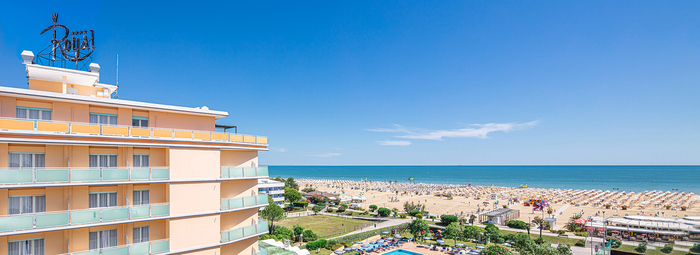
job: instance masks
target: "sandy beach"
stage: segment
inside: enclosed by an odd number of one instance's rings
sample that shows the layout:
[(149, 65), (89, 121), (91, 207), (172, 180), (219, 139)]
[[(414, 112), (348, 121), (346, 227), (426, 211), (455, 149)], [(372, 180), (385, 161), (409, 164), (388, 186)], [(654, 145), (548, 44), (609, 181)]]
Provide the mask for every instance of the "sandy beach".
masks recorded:
[(689, 216), (700, 216), (700, 209), (698, 203), (700, 196), (692, 193), (664, 191), (649, 191), (638, 193), (632, 192), (604, 190), (554, 189), (480, 186), (392, 182), (378, 182), (335, 180), (297, 179), (301, 188), (311, 187), (319, 191), (356, 196), (366, 197), (366, 202), (360, 203), (364, 209), (373, 204), (380, 207), (395, 208), (403, 212), (403, 203), (407, 201), (426, 205), (426, 210), (432, 214), (448, 214), (464, 216), (492, 210), (506, 205), (510, 208), (520, 210), (520, 219), (525, 221), (536, 216), (549, 217), (547, 210), (533, 211), (533, 207), (524, 205), (524, 201), (533, 198), (546, 200), (553, 211), (552, 216), (556, 217), (556, 229), (562, 227), (573, 214), (581, 213), (585, 216), (600, 216), (615, 217), (629, 215), (639, 215), (678, 218)]

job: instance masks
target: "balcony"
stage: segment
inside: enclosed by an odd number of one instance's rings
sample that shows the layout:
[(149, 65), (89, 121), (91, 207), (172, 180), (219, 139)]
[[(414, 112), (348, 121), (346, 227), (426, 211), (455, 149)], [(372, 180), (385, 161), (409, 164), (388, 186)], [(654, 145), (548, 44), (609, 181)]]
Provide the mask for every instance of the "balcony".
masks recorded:
[(115, 207), (108, 207), (87, 209), (64, 211), (59, 211), (30, 214), (21, 214), (9, 215), (0, 217), (0, 232), (14, 231), (45, 228), (94, 224), (106, 222), (141, 219), (145, 219), (157, 217), (169, 216), (169, 203), (162, 204), (154, 204), (133, 206)]
[(268, 166), (262, 167), (221, 167), (221, 179), (243, 179), (264, 178), (268, 178)]
[(267, 205), (268, 203), (267, 194), (259, 194), (261, 195), (246, 197), (242, 197), (226, 199), (221, 199), (221, 210), (224, 211), (233, 210), (241, 208), (251, 207), (263, 205)]
[(118, 137), (123, 137), (143, 139), (156, 139), (180, 141), (205, 141), (231, 143), (268, 145), (268, 137), (202, 131), (155, 128), (144, 128), (127, 126), (111, 125), (104, 125), (88, 123), (79, 123), (55, 121), (30, 120), (26, 119), (5, 118), (0, 118), (0, 131), (15, 131), (39, 134), (86, 135), (102, 136), (107, 138)]
[(232, 241), (261, 234), (268, 232), (268, 223), (262, 220), (258, 220), (258, 223), (256, 224), (244, 227), (234, 228), (230, 230), (224, 231), (221, 232), (221, 242), (223, 243)]
[(12, 186), (26, 186), (34, 184), (48, 186), (47, 184), (70, 185), (89, 185), (90, 183), (113, 182), (137, 182), (160, 181), (169, 180), (169, 167), (153, 167), (151, 168), (45, 168), (23, 169), (0, 169), (0, 188), (9, 188)]
[(164, 253), (169, 251), (169, 239), (163, 239), (155, 241), (138, 243), (126, 245), (112, 247), (95, 250), (61, 254), (64, 255), (129, 255), (142, 255), (151, 254)]

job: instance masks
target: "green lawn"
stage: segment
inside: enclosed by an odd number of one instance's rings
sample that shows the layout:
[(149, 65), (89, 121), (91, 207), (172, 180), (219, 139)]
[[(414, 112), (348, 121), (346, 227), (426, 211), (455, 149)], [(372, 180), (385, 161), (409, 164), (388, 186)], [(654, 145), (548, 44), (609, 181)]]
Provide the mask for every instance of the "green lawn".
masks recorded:
[(354, 227), (374, 222), (370, 221), (345, 218), (325, 215), (314, 215), (310, 216), (289, 218), (274, 224), (291, 229), (298, 225), (305, 229), (309, 229), (322, 238), (324, 238), (354, 231)]
[(647, 246), (648, 248), (646, 252), (644, 253), (638, 253), (635, 249), (638, 247), (636, 246), (623, 245), (619, 248), (613, 250), (618, 250), (626, 252), (642, 254), (653, 255), (679, 255), (694, 254), (698, 254), (696, 253), (691, 253), (683, 251), (679, 251), (675, 250), (670, 253), (665, 253), (660, 251), (661, 247), (655, 247), (651, 248), (651, 246)]
[[(543, 231), (542, 239), (546, 241), (548, 241), (555, 244), (557, 243), (564, 244), (568, 244), (572, 246), (579, 240), (577, 239), (569, 238), (565, 237), (551, 236), (543, 234), (546, 233)], [(535, 240), (539, 238), (539, 230), (536, 231), (532, 231), (531, 230), (530, 235), (533, 240)], [(524, 233), (522, 232), (510, 231), (506, 230), (499, 231), (503, 234), (515, 233)]]

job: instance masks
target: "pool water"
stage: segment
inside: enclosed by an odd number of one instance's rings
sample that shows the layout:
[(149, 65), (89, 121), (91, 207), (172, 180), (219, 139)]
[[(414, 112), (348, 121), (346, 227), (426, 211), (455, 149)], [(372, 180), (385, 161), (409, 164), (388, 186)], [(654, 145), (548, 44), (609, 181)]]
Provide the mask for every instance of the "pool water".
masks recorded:
[(421, 255), (423, 254), (408, 251), (402, 250), (398, 250), (383, 254), (386, 255)]

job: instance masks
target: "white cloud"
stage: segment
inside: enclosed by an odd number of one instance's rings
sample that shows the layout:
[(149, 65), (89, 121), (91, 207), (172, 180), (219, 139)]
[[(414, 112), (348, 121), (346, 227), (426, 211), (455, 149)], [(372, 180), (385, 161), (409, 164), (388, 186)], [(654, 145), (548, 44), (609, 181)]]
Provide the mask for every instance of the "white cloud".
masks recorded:
[(520, 123), (499, 123), (477, 124), (471, 124), (472, 127), (468, 128), (447, 130), (426, 130), (411, 128), (407, 128), (400, 125), (395, 125), (395, 128), (389, 128), (367, 129), (367, 131), (380, 132), (403, 133), (403, 135), (394, 136), (398, 138), (410, 139), (441, 140), (446, 137), (451, 138), (463, 138), (467, 137), (488, 138), (489, 133), (498, 131), (507, 132), (529, 128), (537, 125), (539, 121), (530, 121), (532, 122)]
[(342, 154), (340, 153), (325, 153), (321, 154), (312, 154), (307, 156), (320, 157), (330, 157), (339, 156)]
[(271, 150), (278, 152), (283, 152), (283, 153), (288, 151), (288, 149), (286, 148), (271, 148)]
[(411, 142), (409, 141), (391, 141), (387, 140), (385, 141), (376, 141), (379, 145), (390, 146), (406, 146), (411, 145)]

